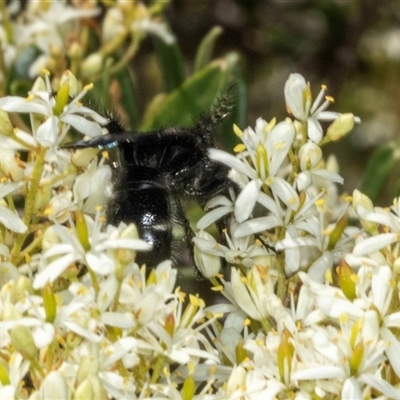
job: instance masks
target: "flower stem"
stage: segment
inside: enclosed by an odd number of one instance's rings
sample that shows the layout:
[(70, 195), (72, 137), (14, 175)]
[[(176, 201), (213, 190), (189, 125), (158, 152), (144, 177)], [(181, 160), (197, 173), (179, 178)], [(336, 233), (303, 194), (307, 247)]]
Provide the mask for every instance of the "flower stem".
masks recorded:
[(34, 212), (35, 202), (39, 187), (42, 174), (43, 173), (45, 156), (46, 154), (47, 148), (41, 147), (38, 151), (33, 170), (30, 183), (27, 194), (25, 200), (24, 210), (24, 214), (22, 219), (25, 224), (28, 228), (27, 232), (17, 235), (15, 243), (13, 249), (11, 253), (11, 260), (13, 263), (18, 259), (23, 245), (26, 238), (29, 233), (29, 229), (32, 218)]
[(283, 251), (278, 254), (276, 259), (277, 261), (276, 266), (277, 264), (278, 277), (276, 294), (282, 301), (285, 297), (287, 288), (286, 282), (285, 267), (285, 256)]
[(93, 271), (90, 267), (88, 267), (88, 271), (92, 281), (93, 287), (95, 291), (96, 294), (98, 294), (100, 290), (100, 287), (97, 278), (96, 274)]
[(149, 383), (153, 384), (157, 383), (158, 380), (161, 374), (163, 364), (164, 364), (165, 357), (164, 356), (160, 354), (158, 357), (156, 364), (153, 369), (153, 373), (151, 378), (151, 382)]

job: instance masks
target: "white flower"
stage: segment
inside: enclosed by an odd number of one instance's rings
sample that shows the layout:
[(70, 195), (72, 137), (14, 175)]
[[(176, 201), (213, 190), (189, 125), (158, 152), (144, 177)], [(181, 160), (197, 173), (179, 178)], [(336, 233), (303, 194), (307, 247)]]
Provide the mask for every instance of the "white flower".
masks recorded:
[(237, 304), (252, 318), (261, 321), (265, 321), (271, 313), (270, 305), (272, 301), (276, 296), (274, 293), (274, 286), (276, 282), (276, 275), (275, 271), (256, 266), (247, 271), (246, 276), (242, 276), (236, 268), (231, 268), (231, 276), (232, 290)]
[(84, 173), (78, 176), (76, 179), (73, 187), (74, 199), (78, 206), (84, 213), (95, 214), (97, 207), (102, 206), (106, 203), (107, 198), (109, 197), (110, 191), (107, 183), (110, 182), (111, 176), (111, 171), (109, 166), (104, 164), (98, 164), (97, 160), (93, 160), (87, 167)]
[(238, 197), (235, 203), (234, 212), (235, 217), (238, 222), (243, 222), (250, 216), (256, 203), (260, 201), (259, 196), (263, 184), (268, 185), (275, 194), (286, 203), (293, 200), (295, 194), (292, 188), (281, 178), (276, 176), (280, 167), (286, 158), (295, 136), (293, 125), (291, 122), (285, 121), (274, 126), (274, 124), (267, 124), (263, 119), (258, 119), (255, 131), (250, 127), (243, 131), (241, 138), (247, 150), (239, 153), (236, 157), (220, 150), (214, 149), (209, 149), (209, 157), (213, 160), (223, 163), (232, 168), (237, 172), (243, 175), (247, 182)]
[[(284, 250), (286, 255), (285, 261), (288, 273), (292, 273), (298, 270), (300, 266), (299, 253), (295, 252), (293, 253), (287, 252), (298, 248), (303, 251), (302, 256), (303, 262), (308, 268), (308, 273), (318, 282), (323, 282), (325, 278), (325, 272), (335, 264), (337, 264), (342, 256), (351, 250), (354, 243), (354, 239), (360, 231), (356, 228), (348, 227), (343, 228), (339, 238), (332, 242), (331, 235), (335, 228), (333, 225), (325, 228), (322, 211), (320, 210), (319, 216), (311, 215), (307, 217), (293, 221), (293, 225), (286, 230), (285, 238), (277, 243), (276, 250)], [(344, 217), (338, 220), (336, 226), (345, 223)]]
[[(100, 232), (101, 223), (98, 217), (95, 223), (90, 223), (88, 216), (86, 219), (89, 223), (89, 229), (91, 229), (90, 240), (90, 249), (86, 250), (80, 242), (76, 230), (71, 233), (66, 227), (56, 224), (53, 228), (61, 240), (60, 244), (55, 244), (45, 253), (42, 261), (41, 270), (35, 277), (33, 284), (34, 288), (41, 288), (48, 282), (52, 282), (64, 272), (68, 266), (77, 261), (83, 262), (95, 272), (102, 275), (114, 274), (118, 260), (118, 256), (117, 249), (124, 249), (127, 251), (148, 250), (152, 247), (142, 240), (135, 238), (123, 238), (121, 236), (126, 228), (126, 225), (121, 223), (118, 228), (114, 227), (108, 226), (106, 232)], [(49, 263), (45, 260), (54, 260)]]
[[(306, 198), (302, 207), (296, 213), (296, 208), (289, 207), (287, 210), (283, 209), (281, 202), (277, 200), (274, 201), (263, 193), (260, 202), (270, 211), (270, 215), (265, 217), (261, 217), (250, 219), (242, 223), (232, 232), (234, 237), (243, 239), (251, 235), (261, 232), (272, 230), (281, 227), (286, 227), (285, 239), (290, 239), (297, 238), (299, 235), (297, 228), (299, 224), (311, 217), (315, 212), (315, 199)], [(297, 246), (288, 246), (284, 248), (285, 254), (285, 264), (286, 272), (288, 276), (292, 275), (300, 267), (300, 252)], [(281, 250), (279, 247), (275, 250)]]
[[(297, 73), (290, 74), (284, 89), (287, 107), (290, 113), (299, 120), (307, 123), (307, 135), (310, 140), (318, 145), (321, 141), (323, 136), (323, 130), (319, 121), (333, 121), (340, 117), (341, 113), (325, 111), (333, 100), (331, 97), (325, 96), (326, 86), (322, 86), (321, 90), (314, 102), (312, 100), (312, 92), (311, 94), (310, 84), (305, 81), (304, 77)], [(360, 122), (360, 118), (354, 117), (353, 118), (355, 122)]]
[[(71, 126), (83, 134), (91, 137), (100, 135), (102, 131), (101, 125), (105, 125), (108, 120), (89, 108), (82, 105), (80, 101), (87, 93), (91, 86), (86, 87), (74, 97), (70, 104), (62, 105), (62, 109), (60, 113), (56, 112), (57, 100), (53, 93), (48, 75), (46, 73), (44, 82), (39, 76), (34, 84), (27, 98), (15, 96), (8, 96), (0, 99), (0, 109), (10, 112), (26, 113), (30, 113), (31, 119), (32, 132), (36, 142), (45, 147), (51, 147), (61, 142), (64, 138), (70, 126)], [(63, 76), (64, 85), (69, 85), (71, 92), (74, 90), (76, 78), (67, 70)], [(43, 123), (38, 124), (35, 119), (36, 114), (42, 115), (47, 117)], [(87, 118), (90, 117), (92, 121)]]
[[(399, 326), (400, 320), (400, 313), (388, 314), (393, 291), (391, 283), (394, 275), (388, 266), (379, 266), (377, 267), (361, 267), (358, 272), (358, 279), (356, 284), (357, 292), (357, 298), (352, 301), (348, 300), (340, 289), (316, 283), (303, 273), (299, 273), (303, 283), (309, 287), (312, 292), (316, 294), (316, 302), (318, 309), (331, 318), (345, 321), (341, 330), (343, 334), (355, 335), (354, 326), (356, 322), (360, 324), (358, 330), (364, 336), (366, 352), (372, 352), (369, 356), (365, 356), (360, 368), (369, 368), (366, 372), (370, 372), (371, 363), (379, 364), (384, 354), (388, 357), (391, 365), (398, 375), (400, 374), (400, 364), (396, 355), (400, 347), (400, 342), (393, 334), (389, 328), (395, 328)], [(373, 356), (374, 351), (378, 352)]]
[[(68, 5), (66, 1), (59, 1), (55, 2), (50, 2), (45, 6), (40, 2), (29, 2), (22, 15), (13, 24), (14, 38), (16, 48), (20, 50), (32, 45), (38, 48), (44, 56), (49, 56), (52, 48), (56, 47), (60, 49), (65, 49), (66, 38), (69, 32), (79, 29), (77, 22), (78, 18), (88, 18), (96, 16), (100, 13), (100, 8), (75, 8)], [(29, 72), (32, 77), (36, 77), (40, 70), (31, 68)], [(44, 58), (41, 54), (38, 58)]]

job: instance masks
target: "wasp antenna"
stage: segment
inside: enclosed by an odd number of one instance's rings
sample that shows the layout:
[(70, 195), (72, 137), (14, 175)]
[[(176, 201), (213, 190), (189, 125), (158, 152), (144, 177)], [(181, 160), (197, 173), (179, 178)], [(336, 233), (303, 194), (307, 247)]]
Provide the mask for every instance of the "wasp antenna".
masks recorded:
[(61, 146), (61, 148), (66, 149), (78, 149), (92, 147), (98, 147), (96, 146), (92, 146), (88, 143), (90, 143), (90, 141), (81, 140), (79, 141), (69, 142)]
[(88, 140), (82, 140), (75, 142), (68, 143), (62, 146), (62, 148), (70, 148), (74, 149), (96, 147), (100, 149), (106, 149), (113, 148), (119, 145), (128, 144), (134, 144), (139, 141), (143, 141), (146, 140), (143, 135), (133, 131), (128, 131), (126, 132), (117, 132), (95, 137)]

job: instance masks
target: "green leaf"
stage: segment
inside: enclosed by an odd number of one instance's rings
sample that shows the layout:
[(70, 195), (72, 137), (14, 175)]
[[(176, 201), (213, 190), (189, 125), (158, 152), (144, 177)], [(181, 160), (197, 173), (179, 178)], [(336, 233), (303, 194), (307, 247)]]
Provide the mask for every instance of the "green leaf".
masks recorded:
[(162, 95), (158, 95), (152, 102), (146, 111), (141, 128), (144, 131), (156, 130), (164, 127), (176, 125), (192, 125), (193, 119), (201, 113), (208, 110), (217, 96), (221, 94), (221, 92), (226, 84), (229, 70), (231, 66), (227, 59), (220, 59), (212, 62), (189, 78), (177, 89), (170, 93)]
[(205, 67), (212, 60), (212, 56), (215, 46), (216, 41), (223, 31), (222, 27), (216, 26), (211, 29), (203, 39), (199, 46), (195, 59), (194, 68), (195, 71), (198, 71)]
[[(128, 70), (124, 69), (118, 76), (118, 80), (120, 84), (121, 90), (121, 103), (124, 107), (124, 111), (125, 110), (129, 117), (129, 124), (133, 129), (139, 125), (139, 121), (137, 104), (135, 100), (135, 94), (134, 89), (130, 75)], [(128, 121), (125, 122), (128, 124)]]
[(159, 63), (165, 86), (165, 91), (170, 92), (178, 87), (184, 82), (185, 78), (184, 68), (183, 63), (183, 58), (179, 46), (176, 41), (172, 44), (167, 44), (160, 38), (154, 35), (153, 39), (155, 50)]
[(388, 178), (393, 168), (398, 161), (398, 154), (399, 146), (394, 142), (390, 142), (376, 150), (370, 159), (363, 175), (360, 187), (360, 191), (367, 195), (373, 202), (375, 202), (383, 186), (388, 180)]

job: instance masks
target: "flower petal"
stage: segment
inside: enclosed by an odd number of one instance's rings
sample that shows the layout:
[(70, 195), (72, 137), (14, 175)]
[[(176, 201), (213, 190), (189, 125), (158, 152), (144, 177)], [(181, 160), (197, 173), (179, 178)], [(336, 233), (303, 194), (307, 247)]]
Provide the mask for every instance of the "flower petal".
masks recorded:
[(394, 233), (384, 233), (366, 239), (356, 244), (353, 250), (353, 255), (358, 256), (366, 255), (367, 254), (371, 254), (399, 240), (398, 234)]
[(238, 238), (274, 228), (281, 225), (281, 223), (279, 219), (273, 216), (269, 216), (265, 217), (262, 217), (249, 220), (239, 225), (234, 234), (234, 236)]
[(9, 229), (14, 232), (21, 233), (25, 232), (27, 229), (27, 227), (20, 217), (15, 213), (7, 208), (8, 207), (0, 206), (0, 222), (8, 229)]
[(262, 182), (258, 179), (256, 180), (251, 180), (244, 188), (239, 195), (235, 203), (234, 213), (236, 220), (240, 223), (248, 219), (253, 210), (258, 197), (258, 195)]

